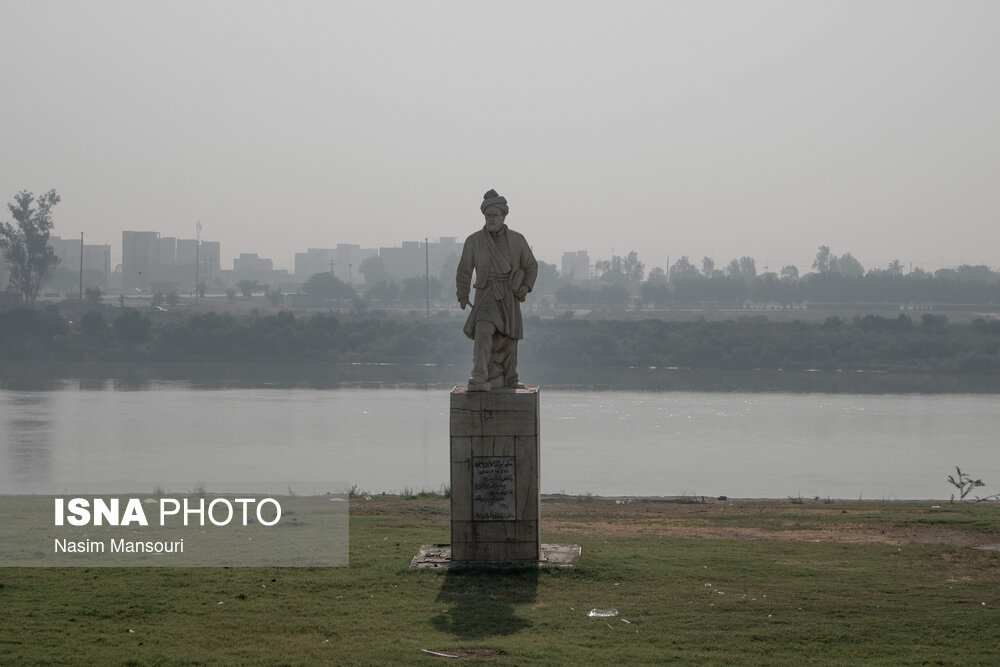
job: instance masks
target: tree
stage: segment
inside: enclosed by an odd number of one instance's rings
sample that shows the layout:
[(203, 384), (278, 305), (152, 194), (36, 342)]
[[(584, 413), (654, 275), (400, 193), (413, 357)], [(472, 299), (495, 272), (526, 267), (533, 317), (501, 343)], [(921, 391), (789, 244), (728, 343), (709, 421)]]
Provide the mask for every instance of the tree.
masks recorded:
[(113, 324), (117, 338), (121, 341), (127, 343), (143, 343), (149, 340), (151, 336), (151, 323), (149, 319), (143, 316), (135, 310), (129, 309), (114, 320)]
[(645, 275), (645, 264), (639, 260), (636, 251), (630, 251), (625, 258), (613, 254), (610, 260), (598, 260), (595, 264), (595, 271), (599, 273), (599, 281), (608, 285), (620, 285), (627, 284), (637, 287)]
[(355, 294), (354, 290), (348, 285), (328, 272), (322, 272), (311, 275), (303, 287), (303, 291), (312, 296), (323, 298), (352, 298)]
[(864, 269), (861, 263), (849, 253), (846, 253), (837, 260), (837, 271), (842, 275), (852, 278), (861, 278), (864, 274)]
[(628, 281), (632, 284), (637, 285), (643, 280), (645, 273), (645, 267), (644, 263), (638, 260), (638, 254), (634, 251), (630, 251), (625, 259), (624, 266), (624, 272)]
[(97, 339), (104, 339), (108, 337), (108, 328), (100, 311), (92, 311), (83, 315), (80, 323), (80, 327), (83, 332), (88, 338)]
[(610, 260), (599, 260), (595, 262), (595, 271), (599, 274), (598, 279), (601, 283), (608, 284), (622, 284), (626, 282), (627, 278), (625, 272), (625, 260), (621, 257), (613, 254)]
[(558, 276), (558, 270), (555, 264), (551, 264), (540, 260), (538, 262), (538, 271), (535, 283), (532, 291), (537, 294), (551, 294), (554, 292), (556, 283)]
[(592, 305), (598, 300), (597, 291), (580, 287), (571, 283), (565, 283), (556, 290), (555, 296), (558, 303), (564, 305), (572, 307), (574, 305)]
[[(424, 277), (416, 276), (404, 280), (401, 289), (401, 297), (403, 301), (418, 302), (423, 302), (426, 297), (426, 283)], [(440, 284), (437, 286), (440, 288)]]
[(825, 245), (819, 247), (817, 254), (812, 266), (814, 269), (820, 273), (827, 273), (830, 269), (831, 251), (829, 247)]
[(237, 282), (237, 287), (247, 300), (251, 300), (253, 292), (261, 291), (262, 288), (257, 280), (251, 280), (245, 279)]
[(49, 243), (50, 233), (54, 225), (51, 218), (51, 208), (61, 201), (54, 189), (36, 199), (31, 192), (21, 191), (16, 194), (14, 204), (7, 204), (17, 226), (0, 221), (0, 248), (8, 265), (9, 285), (30, 303), (34, 302), (42, 286), (60, 260)]
[(707, 256), (704, 256), (702, 262), (702, 273), (704, 277), (708, 278), (712, 278), (715, 269), (715, 265), (714, 260)]
[(683, 280), (693, 280), (698, 278), (700, 274), (697, 268), (692, 264), (687, 256), (682, 256), (674, 265), (669, 268), (669, 274), (671, 282)]
[(388, 277), (385, 271), (383, 262), (381, 258), (377, 256), (370, 256), (363, 259), (359, 268), (360, 273), (364, 276), (366, 285), (371, 286), (381, 281), (388, 280)]
[(997, 275), (985, 265), (972, 266), (964, 264), (956, 270), (958, 279), (967, 282), (974, 282), (987, 283), (996, 281)]
[(96, 306), (100, 305), (102, 302), (103, 292), (97, 287), (87, 287), (85, 290), (85, 299), (88, 304)]
[(667, 277), (665, 272), (662, 267), (655, 267), (648, 273), (647, 283), (654, 286), (662, 286), (667, 284)]
[(612, 305), (622, 305), (628, 302), (629, 296), (625, 286), (620, 284), (611, 284), (602, 286), (598, 298), (598, 303)]
[(780, 275), (782, 280), (788, 282), (796, 282), (799, 278), (799, 272), (797, 266), (793, 265), (787, 265), (782, 268)]
[(391, 301), (398, 295), (399, 287), (395, 282), (391, 281), (382, 280), (369, 286), (366, 291), (366, 296), (374, 301), (385, 302)]

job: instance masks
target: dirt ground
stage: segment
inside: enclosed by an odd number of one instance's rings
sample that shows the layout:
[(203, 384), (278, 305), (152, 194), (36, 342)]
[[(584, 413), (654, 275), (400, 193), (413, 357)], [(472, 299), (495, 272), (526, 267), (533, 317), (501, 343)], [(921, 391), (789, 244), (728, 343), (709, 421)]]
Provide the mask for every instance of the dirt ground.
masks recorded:
[(884, 504), (868, 507), (855, 501), (805, 501), (796, 504), (787, 499), (729, 499), (657, 498), (566, 500), (552, 498), (542, 506), (543, 526), (548, 531), (595, 531), (611, 536), (665, 536), (715, 539), (850, 543), (857, 544), (899, 544), (910, 543), (939, 544), (1000, 550), (1000, 533), (965, 527), (955, 527), (933, 522), (934, 516), (960, 511), (962, 507), (934, 501), (902, 503), (888, 510)]
[[(841, 500), (727, 499), (685, 497), (669, 498), (584, 498), (556, 494), (542, 496), (542, 535), (598, 535), (612, 537), (648, 537), (653, 536), (735, 540), (750, 540), (900, 545), (905, 544), (935, 544), (995, 550), (1000, 550), (1000, 530), (976, 527), (980, 525), (996, 526), (998, 522), (981, 520), (987, 513), (1000, 515), (1000, 503), (993, 502), (978, 506), (979, 520), (973, 520), (969, 505), (930, 500), (924, 501), (864, 502)], [(351, 513), (357, 516), (420, 516), (421, 520), (447, 525), (450, 518), (450, 501), (445, 499), (401, 501), (392, 496), (363, 496), (352, 500)]]

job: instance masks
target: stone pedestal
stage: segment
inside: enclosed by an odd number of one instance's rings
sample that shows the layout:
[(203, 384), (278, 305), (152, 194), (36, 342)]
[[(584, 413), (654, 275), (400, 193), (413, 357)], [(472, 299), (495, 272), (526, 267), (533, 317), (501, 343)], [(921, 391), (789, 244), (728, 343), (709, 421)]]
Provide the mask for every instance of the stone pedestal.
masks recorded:
[(523, 389), (469, 392), (466, 387), (456, 387), (451, 393), (450, 416), (451, 504), (451, 561), (493, 563), (538, 563), (542, 557), (540, 537), (539, 452), (539, 394), (537, 385)]

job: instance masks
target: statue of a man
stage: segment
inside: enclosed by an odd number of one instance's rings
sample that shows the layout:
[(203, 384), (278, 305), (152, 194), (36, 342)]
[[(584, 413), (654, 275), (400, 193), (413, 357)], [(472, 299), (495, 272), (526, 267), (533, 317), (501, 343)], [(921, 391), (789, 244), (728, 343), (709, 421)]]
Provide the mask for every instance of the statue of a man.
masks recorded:
[(491, 190), (485, 194), (480, 208), (485, 218), (485, 227), (466, 238), (457, 271), (457, 296), (463, 310), (469, 305), (470, 283), (475, 269), (475, 301), (463, 332), (474, 341), (473, 368), (468, 385), (470, 391), (488, 391), (495, 388), (522, 388), (517, 374), (517, 341), (524, 337), (520, 305), (533, 287), (537, 274), (537, 263), (524, 237), (503, 224), (510, 209), (505, 198)]

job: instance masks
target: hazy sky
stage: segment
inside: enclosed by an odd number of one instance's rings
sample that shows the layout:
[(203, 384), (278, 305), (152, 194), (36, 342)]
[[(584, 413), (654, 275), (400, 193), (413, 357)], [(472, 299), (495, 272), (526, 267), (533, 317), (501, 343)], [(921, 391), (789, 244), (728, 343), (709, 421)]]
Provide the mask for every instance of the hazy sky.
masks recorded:
[(849, 251), (869, 269), (898, 259), (928, 268), (966, 263), (1000, 266), (1000, 1), (839, 0), (640, 2), (446, 2), (81, 1), (1, 0), (0, 200), (11, 201), (17, 190), (59, 190), (55, 234), (111, 244), (118, 258), (123, 228), (191, 238), (200, 219), (204, 239), (222, 241), (224, 269), (239, 252), (256, 252), (289, 269), (294, 252), (348, 242), (372, 248), (443, 236), (464, 237), (483, 224), (478, 208), (483, 192), (494, 187), (510, 201), (509, 225), (525, 234), (540, 259), (558, 264), (563, 250), (586, 249), (594, 260), (635, 249), (650, 268), (687, 254), (696, 264), (707, 254), (720, 265), (746, 254), (775, 270), (788, 263), (807, 268), (822, 243), (839, 255)]

